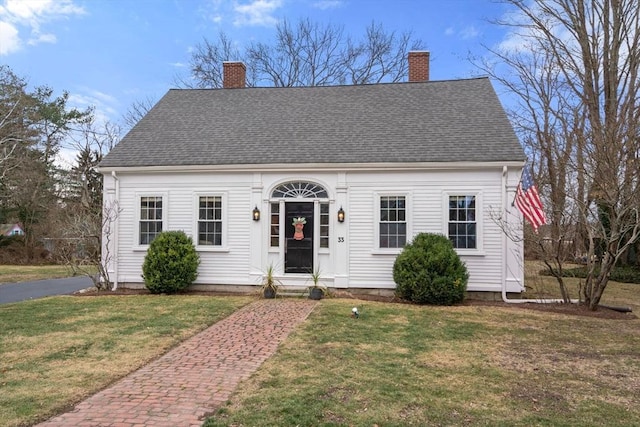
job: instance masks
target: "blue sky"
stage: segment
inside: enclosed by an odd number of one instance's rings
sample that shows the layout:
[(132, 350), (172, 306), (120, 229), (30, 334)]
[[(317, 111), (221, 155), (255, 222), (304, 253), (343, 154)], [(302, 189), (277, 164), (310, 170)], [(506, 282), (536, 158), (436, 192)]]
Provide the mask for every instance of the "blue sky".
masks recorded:
[(59, 95), (63, 90), (69, 91), (71, 104), (78, 107), (95, 106), (99, 116), (114, 121), (119, 121), (133, 101), (149, 98), (157, 100), (170, 88), (175, 87), (174, 76), (187, 74), (191, 49), (206, 37), (213, 41), (222, 30), (241, 46), (253, 40), (268, 41), (272, 36), (275, 23), (284, 18), (294, 21), (308, 17), (315, 22), (341, 24), (347, 33), (355, 37), (362, 36), (367, 25), (374, 21), (382, 24), (387, 31), (412, 31), (431, 53), (431, 79), (438, 80), (470, 77), (480, 73), (466, 59), (468, 51), (483, 55), (482, 45), (495, 46), (507, 38), (506, 30), (488, 21), (502, 17), (508, 10), (506, 6), (490, 0), (0, 0), (0, 63), (10, 66), (15, 73), (27, 79), (31, 86), (48, 85)]

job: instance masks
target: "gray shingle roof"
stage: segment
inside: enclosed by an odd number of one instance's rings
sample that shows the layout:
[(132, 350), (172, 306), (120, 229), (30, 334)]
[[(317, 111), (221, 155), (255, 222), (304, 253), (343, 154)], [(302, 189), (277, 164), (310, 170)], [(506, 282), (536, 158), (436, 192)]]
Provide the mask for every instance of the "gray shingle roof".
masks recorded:
[(171, 89), (101, 162), (100, 167), (203, 165), (230, 165), (298, 163), (354, 163), (484, 161), (520, 161), (525, 159), (524, 153), (488, 78), (477, 79), (348, 86), (279, 88), (208, 89)]

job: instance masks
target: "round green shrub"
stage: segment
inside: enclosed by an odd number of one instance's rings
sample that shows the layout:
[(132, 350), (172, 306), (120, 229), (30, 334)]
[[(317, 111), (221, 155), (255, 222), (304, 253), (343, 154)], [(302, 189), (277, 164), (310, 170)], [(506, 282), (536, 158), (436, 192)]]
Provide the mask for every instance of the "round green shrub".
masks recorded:
[(151, 242), (142, 267), (145, 286), (153, 293), (175, 293), (183, 290), (196, 280), (198, 274), (197, 270), (200, 262), (199, 256), (196, 251), (192, 239), (182, 231), (166, 231), (161, 233)]
[(427, 233), (419, 233), (411, 243), (406, 245), (402, 252), (397, 256), (393, 269), (393, 278), (397, 285), (396, 290), (396, 296), (419, 304), (452, 305), (463, 301), (468, 280), (468, 273), (466, 267), (457, 254), (450, 240), (442, 235)]

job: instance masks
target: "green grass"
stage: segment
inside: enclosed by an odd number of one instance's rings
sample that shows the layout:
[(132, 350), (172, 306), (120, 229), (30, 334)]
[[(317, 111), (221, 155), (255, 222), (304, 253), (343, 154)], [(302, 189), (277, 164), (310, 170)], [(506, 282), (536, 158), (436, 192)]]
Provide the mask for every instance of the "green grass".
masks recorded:
[[(539, 272), (544, 269), (543, 264), (539, 262), (532, 261), (527, 263), (525, 267), (525, 283), (527, 287), (527, 291), (521, 295), (524, 298), (560, 298), (561, 294), (556, 279), (550, 276), (539, 275)], [(631, 283), (621, 283), (613, 281), (609, 281), (602, 298), (601, 304), (613, 306), (622, 306), (631, 308), (635, 314), (640, 313), (640, 285)], [(572, 299), (579, 299), (580, 295), (579, 292), (580, 286), (584, 284), (584, 279), (576, 277), (567, 277), (563, 279), (567, 287), (569, 295)], [(573, 266), (569, 265), (567, 267), (571, 268)]]
[[(322, 301), (307, 320), (251, 378), (241, 384), (228, 403), (206, 422), (206, 426), (405, 426), (410, 425), (533, 426), (640, 426), (640, 320), (601, 319), (536, 311), (513, 307), (481, 306), (432, 307), (327, 298)], [(249, 297), (165, 296), (137, 296), (57, 297), (0, 306), (0, 426), (16, 426), (33, 424), (63, 410), (123, 376), (250, 301)], [(603, 303), (632, 307), (636, 315), (640, 312), (638, 285), (611, 283), (605, 292)], [(557, 287), (552, 279), (533, 277), (528, 297), (557, 295)], [(576, 292), (579, 279), (567, 279), (572, 293)], [(352, 306), (359, 306), (361, 318), (350, 318)]]
[[(640, 268), (629, 266), (624, 266), (622, 267), (614, 267), (610, 274), (610, 280), (625, 283), (631, 283), (640, 284)], [(581, 266), (566, 268), (563, 271), (563, 277), (569, 277), (586, 278), (588, 271), (587, 266)], [(540, 271), (540, 275), (552, 276), (549, 268), (544, 268)], [(595, 268), (595, 275), (599, 274), (600, 268)]]
[(34, 266), (10, 265), (0, 265), (0, 285), (4, 283), (9, 283), (38, 280), (60, 278), (68, 277), (72, 275), (71, 270), (66, 266), (56, 265)]
[[(514, 307), (475, 306), (436, 307), (329, 299), (323, 301), (306, 322), (257, 373), (241, 385), (228, 403), (206, 422), (207, 427), (232, 426), (327, 426), (342, 425), (365, 426), (449, 425), (494, 426), (640, 426), (640, 320), (608, 320), (542, 312)], [(362, 317), (353, 320), (349, 315), (354, 305), (358, 305)], [(612, 292), (616, 293), (618, 284), (612, 284)]]
[(79, 401), (148, 362), (183, 340), (228, 315), (252, 299), (243, 297), (172, 296), (148, 296), (55, 297), (0, 306), (0, 426), (19, 426), (43, 420)]

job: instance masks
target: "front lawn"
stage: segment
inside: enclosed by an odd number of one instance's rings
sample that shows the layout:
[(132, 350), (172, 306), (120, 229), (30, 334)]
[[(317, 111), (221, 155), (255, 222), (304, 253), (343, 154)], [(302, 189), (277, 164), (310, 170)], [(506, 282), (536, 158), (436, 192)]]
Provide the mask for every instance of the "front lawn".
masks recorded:
[[(337, 425), (372, 426), (443, 425), (640, 426), (640, 319), (612, 320), (537, 311), (515, 306), (475, 305), (436, 307), (329, 298), (322, 301), (306, 322), (281, 345), (276, 355), (266, 362), (207, 423), (208, 427), (226, 426)], [(105, 296), (55, 297), (0, 306), (0, 426), (29, 425), (64, 410), (159, 355), (186, 338), (252, 301), (252, 297), (112, 295)], [(632, 307), (636, 316), (640, 311), (640, 295), (638, 285), (611, 282), (602, 303)], [(559, 296), (553, 279), (530, 277), (528, 297)], [(573, 298), (577, 296), (578, 279), (568, 279)], [(350, 317), (353, 305), (360, 308), (360, 319)]]
[[(482, 426), (635, 426), (640, 425), (640, 320), (608, 320), (543, 312), (517, 307), (481, 306), (435, 307), (347, 300), (324, 300), (307, 321), (249, 380), (241, 384), (228, 404), (207, 421), (206, 427), (233, 426), (453, 426), (461, 425)], [(362, 315), (357, 319), (349, 317), (355, 304)]]
[(47, 279), (51, 279), (68, 277), (72, 275), (71, 271), (67, 266), (55, 265), (34, 266), (22, 265), (0, 265), (0, 285), (4, 283), (9, 283), (40, 280)]
[(0, 426), (19, 426), (44, 420), (97, 391), (162, 354), (178, 343), (228, 315), (252, 300), (246, 297), (160, 296), (140, 296), (55, 297), (0, 306)]

